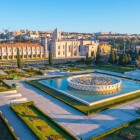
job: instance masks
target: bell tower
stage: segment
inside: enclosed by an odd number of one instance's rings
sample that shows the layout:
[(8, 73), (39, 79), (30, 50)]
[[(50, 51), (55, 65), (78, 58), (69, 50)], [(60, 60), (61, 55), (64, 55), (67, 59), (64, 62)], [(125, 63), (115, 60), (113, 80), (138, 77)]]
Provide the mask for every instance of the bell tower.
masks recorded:
[(60, 31), (56, 28), (53, 33), (53, 37), (55, 40), (56, 41), (60, 41), (61, 39), (61, 31)]

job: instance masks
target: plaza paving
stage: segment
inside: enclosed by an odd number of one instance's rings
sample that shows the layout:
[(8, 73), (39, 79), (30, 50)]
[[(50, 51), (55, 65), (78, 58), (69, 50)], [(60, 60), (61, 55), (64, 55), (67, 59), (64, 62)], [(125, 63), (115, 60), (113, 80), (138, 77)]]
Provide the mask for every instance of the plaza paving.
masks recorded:
[[(11, 101), (16, 100), (15, 103), (20, 103), (21, 101), (24, 102), (21, 99), (22, 99), (24, 98), (22, 96), (18, 96), (20, 95), (16, 92), (14, 91), (12, 91), (8, 93), (0, 93), (0, 109), (3, 115), (8, 121), (10, 125), (11, 125), (15, 132), (17, 136), (17, 138), (18, 136), (20, 140), (37, 140), (37, 139), (34, 135), (21, 120), (16, 116), (14, 112), (10, 109), (9, 104)], [(21, 100), (17, 100), (19, 99)], [(13, 95), (15, 96), (12, 96)]]
[[(7, 95), (3, 94), (0, 95), (1, 101), (4, 103), (0, 108), (3, 111), (4, 115), (8, 120), (13, 127), (15, 131), (20, 138), (24, 140), (23, 138), (24, 136), (19, 131), (20, 124), (23, 123), (18, 120), (13, 120), (16, 118), (14, 114), (11, 116), (12, 113), (8, 115), (9, 111), (9, 108), (5, 109), (5, 105), (4, 104), (6, 104), (10, 102), (17, 103), (18, 101), (21, 102), (25, 102), (17, 99), (26, 99), (29, 101), (34, 101), (37, 106), (46, 113), (48, 114), (55, 120), (80, 139), (80, 138), (84, 138), (85, 140), (89, 140), (90, 138), (98, 135), (109, 130), (121, 125), (125, 123), (136, 119), (139, 116), (135, 113), (135, 109), (140, 106), (140, 100), (137, 100), (133, 102), (119, 106), (116, 107), (90, 116), (87, 116), (71, 107), (56, 99), (37, 89), (27, 84), (23, 81), (19, 81), (19, 88), (17, 88), (17, 93), (12, 93), (13, 95), (17, 94), (17, 96), (13, 96), (7, 97)], [(30, 132), (27, 132), (28, 128), (26, 134), (30, 136), (30, 140), (34, 139)], [(10, 84), (16, 81), (6, 81)], [(25, 129), (24, 125), (22, 124), (21, 126), (23, 130)], [(20, 95), (21, 93), (22, 97), (18, 95)], [(18, 126), (17, 128), (17, 124), (19, 124)], [(13, 123), (16, 122), (15, 124)]]

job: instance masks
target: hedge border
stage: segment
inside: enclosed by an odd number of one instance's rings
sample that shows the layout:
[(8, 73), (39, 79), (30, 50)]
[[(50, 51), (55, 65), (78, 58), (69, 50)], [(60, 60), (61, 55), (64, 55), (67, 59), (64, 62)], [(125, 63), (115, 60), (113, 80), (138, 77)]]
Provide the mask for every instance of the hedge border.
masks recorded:
[(25, 122), (23, 118), (22, 118), (20, 114), (18, 114), (18, 112), (12, 107), (14, 106), (18, 106), (20, 105), (25, 106), (23, 105), (27, 106), (31, 106), (30, 105), (34, 107), (36, 109), (43, 115), (47, 118), (53, 123), (59, 127), (63, 132), (64, 130), (64, 133), (66, 133), (75, 140), (78, 140), (78, 138), (71, 133), (66, 129), (54, 120), (47, 114), (45, 113), (39, 108), (35, 105), (33, 101), (29, 101), (31, 102), (22, 103), (14, 105), (11, 104), (10, 106), (12, 110), (17, 114), (15, 115), (19, 115), (18, 116), (28, 127), (33, 133), (36, 137), (40, 138), (34, 131), (34, 130), (30, 128), (31, 126), (27, 123)]
[(3, 92), (15, 90), (15, 88), (13, 88), (5, 82), (4, 81), (0, 79), (0, 83), (1, 82), (9, 88), (9, 89), (2, 91), (0, 91), (1, 92)]
[(19, 140), (14, 131), (14, 129), (13, 131), (10, 125), (2, 114), (2, 112), (0, 112), (0, 116), (6, 126), (10, 132), (12, 136), (15, 140)]
[(138, 117), (138, 118), (130, 122), (128, 122), (122, 125), (108, 131), (98, 135), (98, 136), (93, 137), (89, 140), (98, 140), (108, 135), (113, 133), (126, 127), (138, 121), (140, 121), (140, 117)]

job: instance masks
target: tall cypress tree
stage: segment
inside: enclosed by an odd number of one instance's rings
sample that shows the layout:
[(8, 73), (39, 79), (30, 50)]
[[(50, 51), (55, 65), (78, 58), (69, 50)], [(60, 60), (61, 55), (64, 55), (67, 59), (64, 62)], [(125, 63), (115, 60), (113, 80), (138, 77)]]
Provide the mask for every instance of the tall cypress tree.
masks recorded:
[(86, 55), (86, 60), (87, 60), (89, 56), (88, 51)]
[(138, 55), (136, 60), (140, 61), (140, 55)]
[(19, 48), (17, 50), (17, 67), (20, 68), (21, 68), (22, 62), (21, 63), (21, 58)]
[(110, 54), (109, 58), (109, 62), (112, 64), (116, 63), (115, 62), (115, 57), (114, 50), (112, 48)]
[(138, 54), (139, 56), (140, 54), (140, 48)]
[(52, 66), (53, 62), (52, 52), (50, 48), (49, 53), (49, 65)]
[(96, 61), (95, 62), (97, 65), (100, 64), (101, 60), (101, 46), (99, 45), (97, 49), (96, 56)]
[(118, 63), (118, 56), (116, 51), (114, 51), (115, 63)]
[(127, 54), (128, 64), (131, 64), (131, 58), (130, 54)]
[(122, 56), (121, 60), (121, 64), (124, 65), (128, 64), (128, 57), (126, 53), (125, 52)]
[(94, 59), (95, 59), (94, 51), (92, 51), (91, 54), (91, 58)]

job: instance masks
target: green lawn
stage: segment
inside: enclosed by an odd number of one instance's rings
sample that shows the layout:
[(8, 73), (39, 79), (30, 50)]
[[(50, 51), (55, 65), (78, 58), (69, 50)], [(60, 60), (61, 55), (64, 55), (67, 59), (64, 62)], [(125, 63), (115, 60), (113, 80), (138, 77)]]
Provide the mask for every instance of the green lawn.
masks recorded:
[(127, 66), (115, 65), (105, 64), (107, 65), (104, 64), (102, 65), (88, 66), (87, 67), (87, 68), (92, 69), (98, 69), (110, 71), (115, 72), (122, 73), (134, 70), (137, 69), (133, 66)]
[[(30, 69), (26, 69), (26, 72), (25, 73), (16, 71), (17, 70), (11, 70), (13, 69), (5, 71), (5, 73), (6, 71), (8, 75), (5, 77), (10, 78), (12, 78), (17, 75), (17, 76), (22, 77), (26, 77), (35, 76), (42, 75), (44, 74), (40, 71), (36, 71), (32, 70), (32, 72)], [(25, 70), (25, 69), (24, 68), (24, 70)]]
[(132, 123), (126, 127), (123, 128), (111, 134), (110, 134), (107, 136), (101, 139), (102, 140), (125, 140), (130, 139), (127, 137), (133, 137), (131, 136), (136, 137), (132, 140), (140, 140), (140, 120), (137, 121)]
[(122, 98), (123, 97), (117, 98), (119, 99), (114, 99), (110, 101), (107, 101), (100, 103), (90, 106), (89, 106), (77, 101), (76, 100), (69, 97), (63, 94), (61, 94), (58, 92), (57, 92), (54, 90), (39, 83), (38, 84), (38, 80), (33, 80), (31, 81), (26, 81), (26, 82), (35, 87), (52, 96), (56, 98), (73, 107), (87, 115), (88, 115), (99, 112), (100, 111), (105, 110), (118, 105), (128, 102), (132, 101), (136, 99), (140, 98), (140, 94), (138, 93), (136, 93), (131, 96), (130, 95)]
[(62, 140), (63, 139), (70, 140), (75, 139), (72, 137), (61, 128), (55, 123), (47, 116), (40, 111), (32, 102), (28, 102), (28, 103), (19, 104), (11, 106), (12, 108), (16, 113), (26, 124), (40, 140), (44, 140), (46, 139), (53, 138), (52, 140), (58, 139)]
[(68, 71), (71, 72), (79, 71), (86, 70), (84, 68), (72, 66), (72, 67), (63, 68), (63, 69)]
[[(5, 120), (3, 116), (0, 114), (0, 140), (15, 140), (16, 138), (15, 137), (17, 136), (14, 137), (12, 133), (11, 132), (10, 128), (8, 127), (10, 127), (9, 124), (4, 121)], [(15, 135), (15, 134), (14, 133), (14, 135)]]
[(116, 65), (107, 64), (104, 64), (100, 65), (88, 66), (88, 65), (84, 67), (76, 66), (68, 66), (64, 67), (66, 66), (63, 66), (59, 65), (61, 66), (56, 66), (56, 68), (63, 69), (67, 70), (71, 72), (78, 71), (80, 71), (88, 69), (98, 69), (110, 71), (115, 72), (122, 73), (134, 70), (136, 69), (134, 66), (130, 65), (126, 66)]

